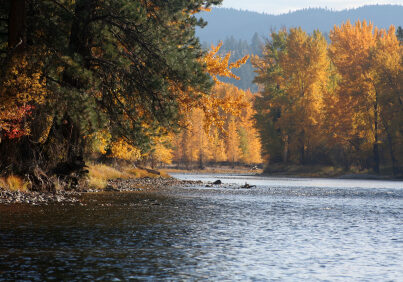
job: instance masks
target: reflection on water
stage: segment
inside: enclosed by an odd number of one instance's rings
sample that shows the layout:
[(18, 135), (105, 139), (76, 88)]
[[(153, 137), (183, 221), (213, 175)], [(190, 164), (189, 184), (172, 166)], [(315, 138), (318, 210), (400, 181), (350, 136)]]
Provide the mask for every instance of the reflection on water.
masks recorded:
[(85, 206), (76, 205), (31, 207), (22, 205), (0, 206), (0, 280), (42, 280), (46, 279), (65, 280), (99, 279), (106, 280), (205, 280), (261, 280), (277, 278), (331, 280), (399, 280), (403, 275), (403, 182), (294, 179), (269, 179), (228, 176), (195, 176), (177, 175), (182, 178), (222, 179), (224, 183), (253, 184), (259, 185), (255, 190), (201, 187), (169, 189), (160, 193), (118, 193), (87, 195), (84, 200)]

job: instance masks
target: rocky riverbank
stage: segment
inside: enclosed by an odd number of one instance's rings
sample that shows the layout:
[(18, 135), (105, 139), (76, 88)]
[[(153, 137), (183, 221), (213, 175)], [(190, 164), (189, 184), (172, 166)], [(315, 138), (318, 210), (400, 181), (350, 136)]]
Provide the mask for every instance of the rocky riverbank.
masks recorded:
[(152, 190), (156, 190), (174, 186), (181, 186), (202, 185), (204, 182), (200, 181), (180, 180), (172, 177), (168, 178), (161, 178), (163, 177), (153, 178), (146, 177), (144, 178), (116, 179), (110, 180), (109, 179), (108, 184), (104, 191), (126, 192), (135, 191)]
[(0, 204), (14, 204), (19, 203), (37, 205), (43, 204), (58, 203), (74, 203), (79, 202), (79, 198), (80, 194), (79, 192), (74, 192), (58, 191), (55, 193), (26, 192), (16, 191), (11, 191), (0, 188)]
[(149, 191), (172, 187), (173, 186), (184, 186), (199, 185), (204, 184), (200, 181), (179, 180), (174, 178), (152, 178), (147, 177), (143, 178), (121, 179), (115, 179), (109, 180), (106, 188), (101, 190), (82, 187), (82, 190), (73, 192), (65, 191), (57, 191), (54, 193), (26, 192), (6, 190), (0, 187), (0, 204), (27, 204), (36, 205), (58, 203), (76, 203), (80, 202), (80, 197), (83, 193), (122, 192)]

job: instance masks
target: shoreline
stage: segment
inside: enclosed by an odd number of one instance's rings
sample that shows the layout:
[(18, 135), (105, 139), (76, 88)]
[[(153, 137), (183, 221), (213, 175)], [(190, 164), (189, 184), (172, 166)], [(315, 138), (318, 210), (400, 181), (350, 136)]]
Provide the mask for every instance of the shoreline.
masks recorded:
[(325, 167), (321, 168), (315, 167), (292, 167), (289, 169), (280, 169), (277, 167), (271, 167), (272, 171), (260, 169), (255, 170), (239, 168), (232, 170), (226, 167), (209, 167), (205, 169), (192, 169), (188, 170), (184, 169), (162, 169), (168, 173), (187, 174), (233, 174), (249, 176), (285, 178), (317, 178), (336, 179), (378, 180), (403, 181), (403, 175), (394, 176), (390, 174), (373, 174), (369, 172), (358, 172), (344, 171), (330, 167)]
[[(143, 192), (160, 191), (171, 187), (199, 185), (207, 187), (215, 187), (216, 184), (204, 182), (200, 180), (182, 180), (172, 177), (167, 178), (161, 177), (142, 177), (140, 178), (134, 178), (124, 179), (120, 178), (108, 180), (108, 185), (103, 189), (85, 188), (75, 191), (69, 191), (59, 190), (54, 193), (29, 191), (26, 192), (6, 190), (0, 186), (0, 205), (24, 204), (33, 205), (64, 204), (81, 204), (81, 200), (82, 196), (89, 193), (93, 193), (97, 194), (101, 193), (120, 192)], [(380, 175), (362, 174), (351, 174), (339, 176), (310, 176), (294, 174), (276, 173), (249, 173), (245, 172), (231, 172), (233, 174), (249, 176), (264, 177), (287, 178), (314, 178), (318, 179), (322, 178), (327, 179), (365, 180), (394, 181), (403, 181), (403, 179)], [(231, 174), (226, 171), (212, 173), (208, 171), (180, 171), (178, 170), (173, 173), (192, 174), (216, 174), (219, 180), (219, 174)], [(222, 187), (220, 184), (216, 187)]]
[(392, 181), (403, 181), (403, 178), (399, 177), (395, 177), (388, 175), (361, 174), (353, 174), (335, 175), (337, 176), (331, 175), (322, 175), (318, 176), (306, 174), (289, 174), (285, 172), (283, 173), (263, 173), (257, 176), (267, 177), (286, 178), (305, 178), (324, 179), (357, 180), (369, 180)]
[(153, 178), (145, 177), (143, 178), (119, 179), (112, 179), (108, 181), (108, 186), (104, 189), (98, 189), (86, 188), (76, 191), (57, 191), (54, 193), (38, 192), (30, 191), (26, 192), (18, 191), (11, 191), (0, 187), (0, 205), (22, 204), (35, 205), (60, 204), (77, 204), (81, 203), (81, 197), (86, 194), (91, 193), (128, 192), (154, 191), (173, 186), (199, 185), (204, 183), (201, 181), (181, 180), (174, 178)]

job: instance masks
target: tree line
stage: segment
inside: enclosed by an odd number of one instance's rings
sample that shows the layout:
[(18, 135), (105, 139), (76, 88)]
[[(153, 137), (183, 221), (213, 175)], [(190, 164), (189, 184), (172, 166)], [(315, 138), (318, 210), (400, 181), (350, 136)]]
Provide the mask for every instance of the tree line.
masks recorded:
[(388, 30), (375, 28), (371, 23), (357, 21), (354, 25), (348, 22), (331, 30), (329, 44), (318, 30), (309, 34), (298, 28), (273, 32), (263, 51), (263, 55), (252, 60), (257, 73), (255, 81), (262, 88), (255, 104), (257, 124), (260, 130), (265, 157), (269, 163), (278, 162), (304, 164), (326, 164), (344, 167), (348, 169), (354, 166), (363, 169), (371, 169), (376, 173), (380, 172), (381, 167), (390, 167), (395, 175), (401, 173), (403, 158), (403, 99), (402, 95), (403, 71), (403, 48), (397, 37), (395, 28), (391, 26)]
[(250, 90), (244, 91), (231, 84), (221, 82), (222, 77), (236, 80), (240, 78), (233, 73), (248, 61), (249, 56), (240, 57), (236, 60), (232, 59), (232, 53), (223, 53), (221, 49), (223, 45), (221, 42), (218, 46), (212, 46), (202, 59), (206, 66), (206, 70), (215, 83), (210, 94), (194, 93), (193, 89), (188, 91), (199, 97), (195, 99), (188, 95), (183, 95), (180, 104), (181, 119), (178, 121), (179, 129), (171, 131), (167, 134), (154, 137), (151, 149), (147, 151), (143, 151), (121, 139), (113, 141), (110, 134), (106, 131), (99, 131), (89, 137), (93, 142), (92, 152), (110, 158), (120, 159), (152, 166), (164, 165), (173, 163), (182, 168), (204, 168), (206, 164), (220, 164), (224, 163), (233, 165), (238, 164), (246, 165), (262, 163), (261, 154), (261, 145), (254, 118), (255, 112), (253, 105), (255, 97)]
[(225, 163), (233, 166), (236, 164), (258, 164), (262, 163), (261, 152), (261, 142), (255, 124), (254, 116), (255, 112), (253, 108), (254, 95), (249, 90), (245, 91), (239, 89), (233, 85), (224, 83), (220, 83), (213, 87), (213, 94), (230, 103), (237, 108), (239, 112), (223, 112), (219, 113), (223, 124), (206, 127), (206, 117), (204, 111), (198, 108), (193, 109), (190, 113), (186, 126), (180, 133), (173, 138), (173, 156), (172, 160), (181, 167), (190, 168), (194, 167), (203, 168), (207, 163), (214, 164)]

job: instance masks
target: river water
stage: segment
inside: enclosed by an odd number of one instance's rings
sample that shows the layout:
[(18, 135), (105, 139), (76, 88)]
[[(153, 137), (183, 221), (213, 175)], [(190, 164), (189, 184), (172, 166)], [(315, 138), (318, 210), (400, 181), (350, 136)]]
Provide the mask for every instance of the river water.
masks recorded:
[[(299, 281), (303, 279), (339, 281), (353, 280), (368, 281), (403, 281), (403, 181), (382, 181), (272, 178), (232, 175), (191, 175), (179, 174), (174, 176), (183, 179), (200, 179), (207, 182), (220, 179), (227, 184), (222, 187), (177, 187), (156, 192), (145, 192), (90, 194), (83, 196), (83, 204), (31, 206), (23, 205), (0, 206), (0, 280), (135, 280), (155, 281), (200, 280), (260, 281), (277, 279)], [(245, 182), (258, 187), (250, 189), (239, 189)]]

